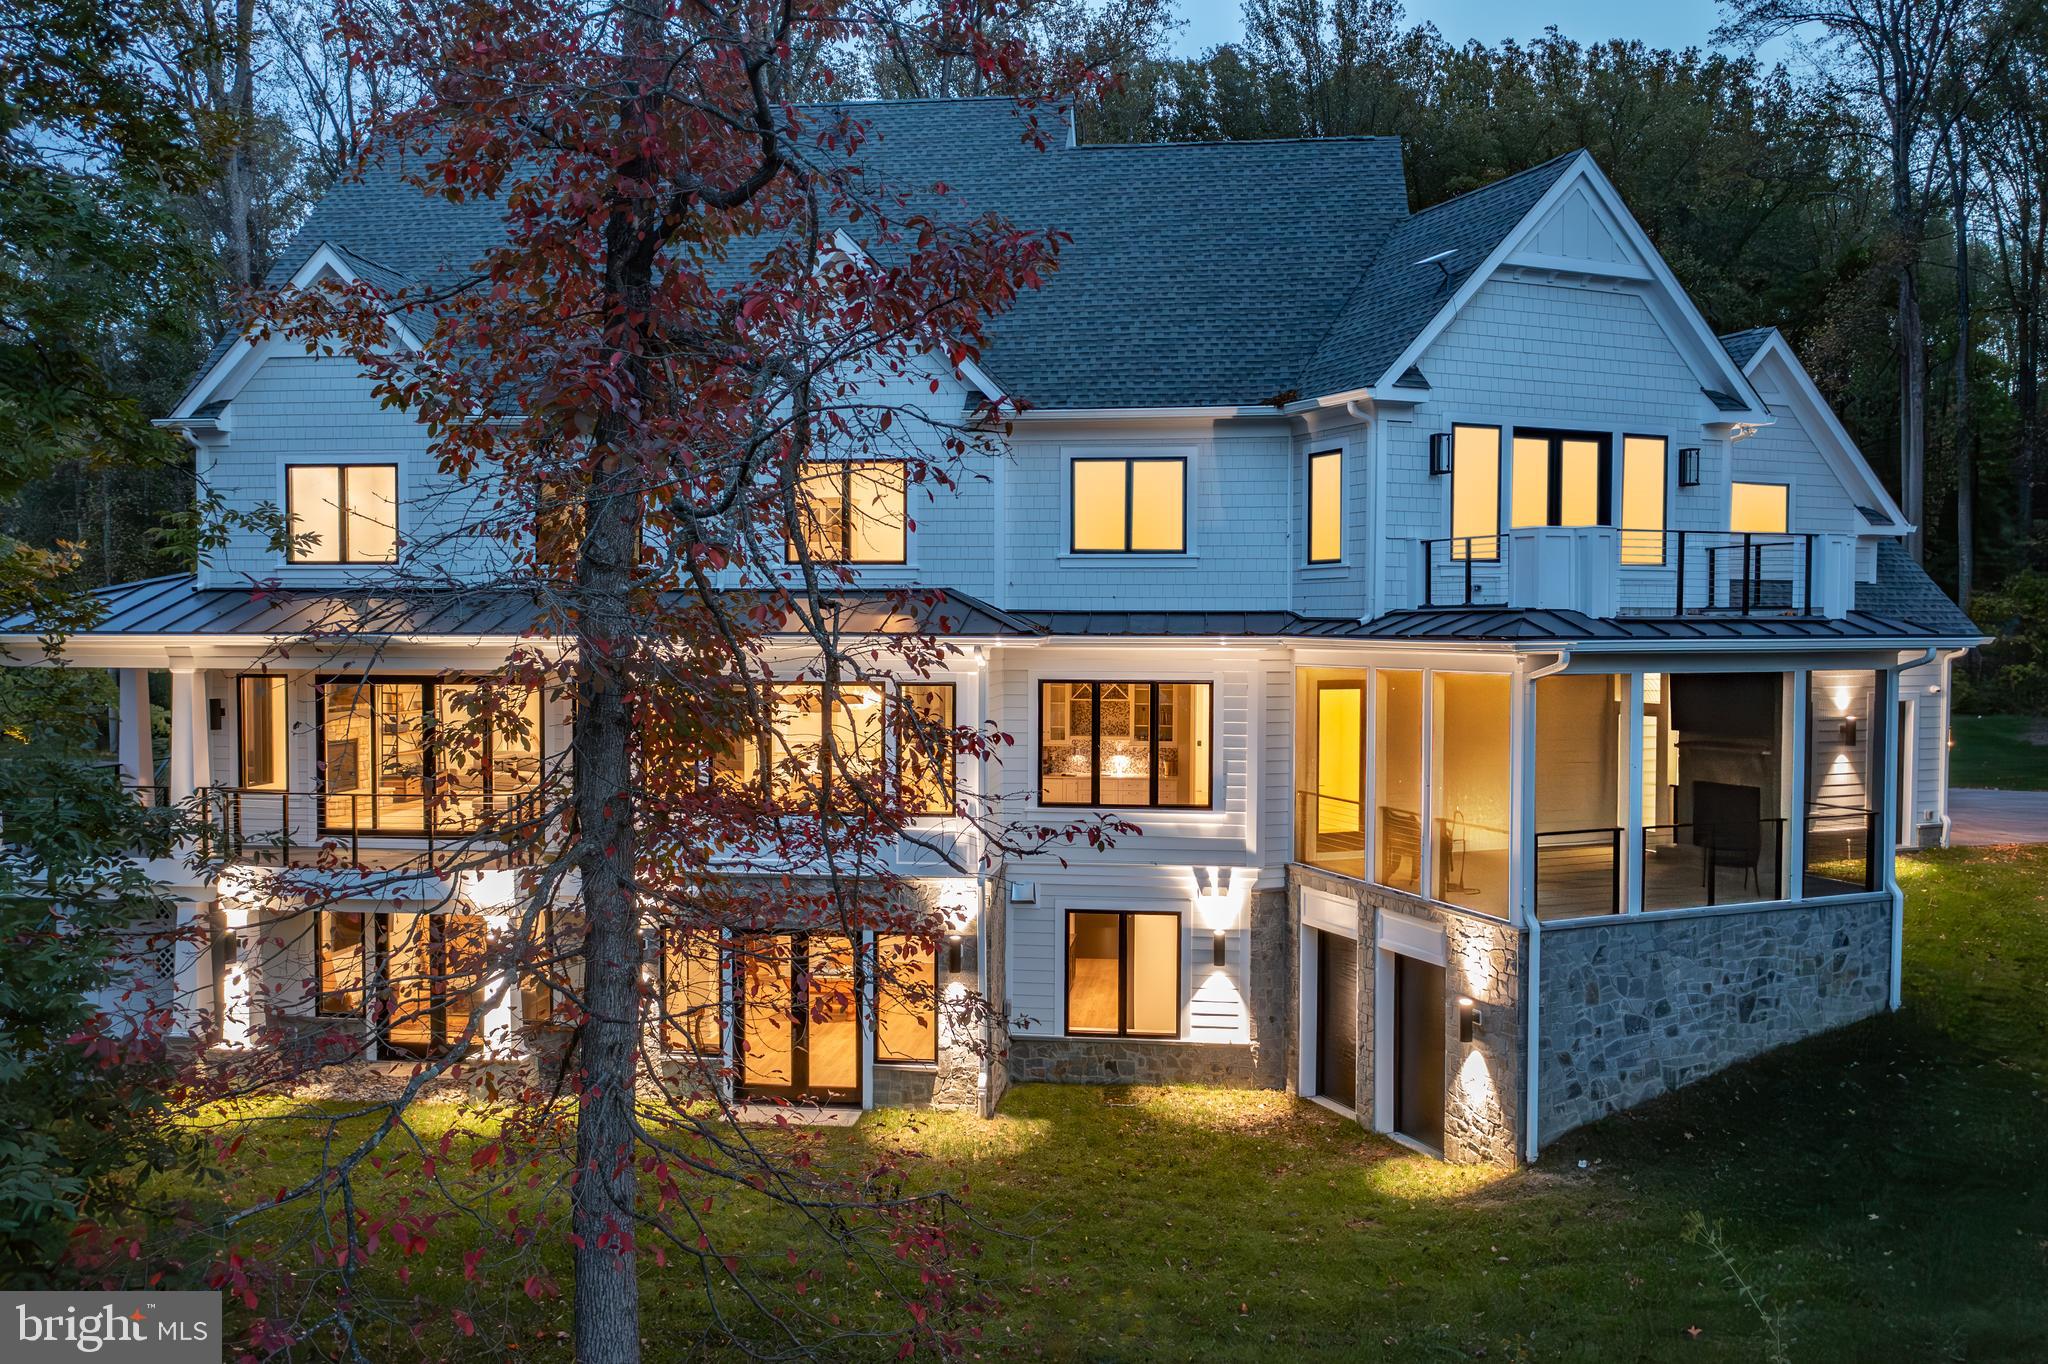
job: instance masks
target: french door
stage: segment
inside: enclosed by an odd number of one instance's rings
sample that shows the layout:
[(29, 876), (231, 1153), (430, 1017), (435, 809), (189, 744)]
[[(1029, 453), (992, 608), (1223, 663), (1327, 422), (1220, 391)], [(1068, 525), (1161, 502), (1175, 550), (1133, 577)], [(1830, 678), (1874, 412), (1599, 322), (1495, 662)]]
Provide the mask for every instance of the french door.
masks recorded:
[(828, 1103), (859, 1104), (862, 1100), (863, 1045), (854, 944), (846, 935), (800, 934), (750, 935), (733, 940), (740, 1057), (740, 1088), (747, 1097), (805, 1098)]
[(480, 1006), (485, 929), (482, 917), (444, 913), (391, 913), (375, 915), (378, 937), (378, 979), (385, 1010), (379, 1040), (384, 1047), (402, 1054), (426, 1058), (442, 1054), (467, 1031), (473, 1011)]

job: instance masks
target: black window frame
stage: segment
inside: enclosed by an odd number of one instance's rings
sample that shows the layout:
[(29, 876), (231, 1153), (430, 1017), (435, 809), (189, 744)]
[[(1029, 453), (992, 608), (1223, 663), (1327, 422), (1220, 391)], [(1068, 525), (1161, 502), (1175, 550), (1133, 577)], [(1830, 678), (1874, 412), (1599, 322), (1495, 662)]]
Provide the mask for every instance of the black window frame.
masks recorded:
[[(1091, 679), (1045, 678), (1038, 680), (1038, 723), (1034, 794), (1040, 808), (1075, 808), (1193, 810), (1214, 810), (1216, 794), (1216, 772), (1214, 759), (1215, 685), (1212, 681), (1195, 679), (1146, 680), (1122, 678)], [(1209, 764), (1208, 799), (1201, 803), (1160, 803), (1159, 793), (1158, 689), (1162, 686), (1196, 686), (1208, 689), (1210, 697), (1208, 730), (1200, 738)], [(1101, 687), (1117, 685), (1150, 688), (1149, 701), (1154, 719), (1149, 741), (1148, 800), (1141, 804), (1122, 802), (1106, 804), (1101, 800)], [(1047, 687), (1062, 686), (1096, 688), (1091, 711), (1090, 799), (1084, 802), (1046, 801), (1043, 766), (1047, 739)]]
[(874, 1012), (873, 1047), (875, 1064), (897, 1066), (935, 1066), (938, 1060), (939, 1009), (937, 1003), (941, 982), (940, 958), (944, 949), (936, 942), (931, 943), (932, 998), (927, 1002), (929, 1054), (916, 1056), (884, 1053), (881, 1026), (884, 986), (882, 965), (884, 940), (900, 939), (910, 942), (924, 941), (924, 934), (877, 931), (871, 934), (861, 959), (864, 963), (872, 959)]
[[(1498, 423), (1470, 422), (1453, 422), (1449, 431), (1452, 444), (1449, 502), (1445, 519), (1453, 561), (1498, 562), (1501, 556), (1505, 500), (1509, 491), (1508, 473), (1511, 448), (1507, 440), (1509, 429)], [(1485, 537), (1463, 537), (1467, 542), (1461, 554), (1458, 548), (1459, 539), (1455, 522), (1460, 462), (1457, 451), (1457, 433), (1465, 429), (1493, 432), (1494, 436), (1494, 487), (1493, 530)], [(1482, 539), (1487, 542), (1483, 552), (1475, 542)]]
[[(957, 779), (957, 755), (948, 747), (941, 752), (942, 768), (939, 783), (944, 803), (942, 808), (911, 808), (909, 803), (910, 775), (906, 769), (909, 758), (918, 755), (915, 748), (906, 749), (906, 735), (899, 731), (887, 737), (895, 746), (890, 775), (893, 782), (896, 799), (904, 803), (905, 812), (915, 818), (945, 818), (955, 816), (959, 810)], [(885, 696), (885, 701), (908, 708), (910, 704), (904, 697), (905, 687), (934, 690), (942, 689), (948, 694), (947, 713), (951, 727), (958, 724), (958, 686), (952, 681), (908, 681), (899, 679)]]
[[(805, 484), (818, 477), (818, 465), (836, 469), (841, 509), (837, 556), (824, 558), (811, 554), (810, 562), (840, 565), (898, 566), (908, 565), (911, 527), (908, 512), (908, 461), (900, 459), (858, 459), (854, 460), (816, 460), (799, 469), (797, 499), (799, 515), (803, 514)], [(902, 501), (898, 511), (902, 521), (903, 550), (900, 556), (890, 559), (853, 557), (853, 501), (851, 486), (854, 467), (893, 465), (902, 471), (901, 486)], [(798, 563), (804, 561), (795, 536), (785, 536), (785, 563)], [(807, 529), (800, 525), (793, 528), (801, 534)]]
[[(1075, 555), (1185, 555), (1189, 553), (1188, 514), (1188, 455), (1088, 455), (1069, 458), (1067, 484), (1069, 523), (1068, 553)], [(1125, 505), (1123, 547), (1108, 549), (1082, 549), (1076, 542), (1078, 503), (1075, 486), (1078, 466), (1084, 464), (1124, 464), (1124, 489)], [(1133, 548), (1135, 466), (1142, 463), (1153, 464), (1175, 463), (1181, 466), (1180, 547), (1176, 549)]]
[(248, 721), (245, 686), (248, 682), (282, 683), (286, 735), (283, 749), (279, 752), (280, 780), (278, 785), (259, 788), (266, 793), (289, 794), (291, 790), (290, 776), (292, 765), (290, 755), (291, 724), (290, 717), (290, 682), (286, 674), (258, 671), (235, 675), (235, 698), (236, 704), (235, 727), (237, 790), (252, 790), (248, 778)]
[[(1177, 1040), (1182, 1036), (1185, 999), (1187, 946), (1185, 917), (1180, 911), (1071, 908), (1065, 911), (1063, 922), (1062, 965), (1063, 969), (1062, 1022), (1065, 1036), (1084, 1038), (1127, 1038), (1143, 1040)], [(1072, 1018), (1073, 917), (1081, 915), (1115, 916), (1118, 920), (1118, 1026), (1115, 1032), (1096, 1030), (1075, 1031)], [(1132, 945), (1131, 919), (1144, 916), (1174, 919), (1175, 1025), (1172, 1032), (1137, 1031), (1130, 1028)]]
[(1599, 448), (1596, 487), (1596, 526), (1614, 527), (1615, 446), (1612, 432), (1576, 430), (1566, 428), (1517, 426), (1512, 430), (1506, 451), (1508, 467), (1502, 490), (1510, 529), (1534, 528), (1513, 526), (1513, 442), (1525, 439), (1542, 439), (1547, 442), (1546, 461), (1547, 466), (1545, 528), (1560, 527), (1563, 495), (1562, 478), (1562, 444), (1566, 441), (1593, 441)]
[[(285, 488), (286, 562), (292, 565), (388, 564), (398, 562), (399, 510), (402, 500), (399, 463), (389, 462), (288, 462), (284, 468)], [(391, 558), (361, 559), (349, 554), (348, 533), (350, 500), (348, 486), (353, 470), (388, 470), (392, 473), (392, 505), (394, 549)], [(294, 526), (297, 518), (292, 506), (292, 472), (301, 469), (332, 469), (337, 471), (338, 509), (337, 539), (339, 543), (334, 557), (302, 557), (298, 551)]]
[[(1344, 532), (1344, 452), (1342, 447), (1308, 453), (1305, 468), (1305, 484), (1304, 563), (1309, 566), (1323, 566), (1341, 564), (1344, 560), (1345, 537)], [(1338, 471), (1336, 509), (1337, 553), (1327, 558), (1318, 558), (1315, 554), (1315, 536), (1317, 505), (1315, 495), (1317, 462), (1325, 459), (1336, 459)]]
[[(316, 909), (313, 930), (313, 956), (312, 991), (314, 999), (313, 1016), (335, 1018), (364, 1018), (369, 1000), (371, 977), (371, 965), (376, 935), (375, 919), (381, 916), (371, 911), (346, 911), (329, 908)], [(326, 1003), (329, 992), (325, 988), (325, 960), (327, 953), (323, 928), (326, 916), (349, 914), (362, 921), (362, 931), (356, 947), (362, 959), (357, 991), (362, 1001), (354, 1010), (337, 1010), (328, 1008)]]
[[(317, 832), (322, 836), (350, 834), (410, 838), (438, 837), (442, 831), (435, 828), (433, 784), (439, 777), (436, 746), (430, 739), (423, 743), (421, 752), (423, 816), (421, 829), (384, 829), (376, 826), (376, 804), (372, 802), (372, 823), (367, 827), (329, 824), (328, 815), (327, 737), (326, 733), (327, 689), (331, 686), (419, 685), (423, 687), (423, 713), (428, 729), (438, 722), (438, 687), (445, 686), (456, 688), (515, 685), (488, 674), (455, 676), (359, 674), (317, 674), (315, 678), (315, 752)], [(496, 794), (494, 778), (495, 728), (487, 725), (482, 732), (482, 747), (478, 760), (483, 780), (482, 793), (486, 799)], [(539, 700), (534, 750), (538, 774), (544, 776), (547, 767), (545, 689), (534, 684)], [(462, 835), (484, 834), (482, 827), (446, 831)], [(374, 738), (377, 711), (372, 701), (372, 730)]]

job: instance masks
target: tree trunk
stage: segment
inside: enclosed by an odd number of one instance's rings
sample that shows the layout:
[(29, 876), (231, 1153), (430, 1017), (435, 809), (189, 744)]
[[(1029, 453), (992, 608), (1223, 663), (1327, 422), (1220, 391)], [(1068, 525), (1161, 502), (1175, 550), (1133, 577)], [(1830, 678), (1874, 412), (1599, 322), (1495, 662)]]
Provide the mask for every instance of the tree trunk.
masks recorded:
[(234, 68), (230, 118), (232, 133), (223, 171), (225, 262), (231, 284), (245, 289), (255, 282), (252, 218), (253, 208), (251, 143), (255, 125), (253, 65), (255, 0), (237, 0), (233, 55)]
[(1924, 361), (1924, 331), (1917, 294), (1916, 270), (1909, 264), (1901, 268), (1898, 285), (1898, 325), (1900, 377), (1900, 475), (1903, 513), (1913, 528), (1907, 547), (1917, 563), (1923, 559), (1925, 539), (1924, 518), (1926, 367)]
[(1953, 192), (1953, 221), (1956, 279), (1957, 335), (1953, 369), (1953, 436), (1957, 483), (1957, 601), (1966, 612), (1970, 608), (1974, 575), (1974, 439), (1970, 382), (1970, 361), (1973, 344), (1968, 208), (1969, 148), (1967, 138), (1960, 129), (1949, 167)]

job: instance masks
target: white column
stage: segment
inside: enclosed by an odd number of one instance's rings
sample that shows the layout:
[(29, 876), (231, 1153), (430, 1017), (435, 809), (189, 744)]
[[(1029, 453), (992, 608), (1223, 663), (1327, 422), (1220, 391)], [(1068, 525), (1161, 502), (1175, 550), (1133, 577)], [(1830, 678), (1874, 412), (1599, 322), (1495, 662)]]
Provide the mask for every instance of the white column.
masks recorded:
[(178, 940), (175, 947), (171, 1033), (175, 1036), (212, 1038), (216, 995), (213, 966), (213, 904), (206, 900), (181, 900), (177, 909)]
[(1623, 721), (1624, 731), (1623, 746), (1626, 757), (1622, 815), (1623, 837), (1623, 895), (1621, 912), (1640, 913), (1644, 902), (1645, 864), (1643, 844), (1643, 820), (1645, 687), (1643, 673), (1636, 671), (1624, 675), (1627, 692)]
[(200, 784), (195, 769), (194, 750), (202, 746), (193, 735), (195, 716), (203, 733), (203, 690), (199, 675), (189, 664), (173, 666), (171, 673), (170, 737), (169, 747), (169, 799), (175, 804), (189, 799)]
[(1537, 868), (1536, 841), (1537, 820), (1535, 775), (1536, 735), (1535, 681), (1530, 680), (1520, 662), (1510, 677), (1510, 808), (1509, 917), (1514, 924), (1527, 923), (1534, 902)]
[(1808, 799), (1812, 717), (1810, 711), (1811, 673), (1801, 670), (1787, 675), (1791, 692), (1783, 743), (1786, 752), (1788, 777), (1785, 783), (1785, 835), (1782, 846), (1783, 865), (1781, 869), (1782, 895), (1787, 900), (1803, 899), (1803, 874), (1805, 855), (1806, 808)]
[(124, 783), (144, 792), (153, 784), (155, 768), (153, 737), (150, 726), (148, 687), (149, 671), (142, 669), (118, 669), (117, 673), (119, 688), (119, 703), (117, 713), (117, 733), (118, 757)]

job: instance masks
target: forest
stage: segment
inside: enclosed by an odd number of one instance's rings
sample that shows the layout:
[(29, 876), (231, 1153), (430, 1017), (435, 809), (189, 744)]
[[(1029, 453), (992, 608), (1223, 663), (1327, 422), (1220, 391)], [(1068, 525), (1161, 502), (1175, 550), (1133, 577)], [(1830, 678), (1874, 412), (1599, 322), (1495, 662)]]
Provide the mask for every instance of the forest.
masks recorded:
[[(2048, 269), (2048, 9), (2038, 0), (1725, 0), (1712, 48), (1664, 51), (1620, 35), (1549, 31), (1537, 41), (1453, 44), (1391, 0), (1245, 0), (1243, 41), (1176, 56), (1181, 20), (1170, 0), (1037, 0), (994, 21), (1039, 54), (1096, 72), (1077, 114), (1082, 138), (1096, 142), (1398, 135), (1405, 142), (1411, 206), (1418, 209), (1578, 147), (1592, 151), (1717, 330), (1782, 328), (1917, 525), (1916, 549), (1931, 572), (1999, 640), (1965, 674), (1978, 708), (2035, 712), (2048, 704), (2048, 592), (2035, 499), (2041, 478), (2043, 272)], [(148, 422), (168, 409), (321, 191), (358, 165), (378, 120), (413, 95), (366, 78), (329, 6), (288, 0), (37, 0), (0, 36), (5, 144), (0, 156), (0, 303), (8, 322), (0, 343), (0, 527), (22, 554), (59, 554), (58, 581), (85, 587), (181, 569), (206, 539), (188, 454)], [(852, 23), (816, 63), (843, 75), (819, 96), (941, 98), (1001, 91), (1000, 81), (890, 39), (912, 1), (870, 29)]]

